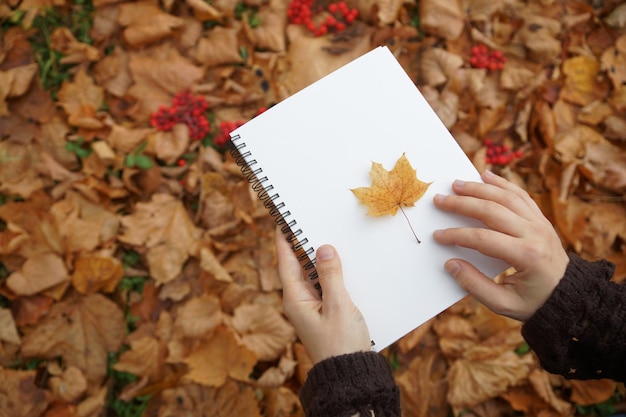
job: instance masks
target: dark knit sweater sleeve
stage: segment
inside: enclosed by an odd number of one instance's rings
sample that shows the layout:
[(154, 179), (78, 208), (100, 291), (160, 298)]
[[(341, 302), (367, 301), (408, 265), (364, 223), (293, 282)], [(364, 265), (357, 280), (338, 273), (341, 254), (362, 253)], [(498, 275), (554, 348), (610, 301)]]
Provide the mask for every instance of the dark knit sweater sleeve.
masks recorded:
[(373, 410), (375, 417), (400, 417), (400, 408), (399, 389), (395, 383), (391, 369), (385, 358), (375, 352), (358, 352), (329, 358), (316, 364), (310, 371), (300, 393), (300, 399), (307, 417), (347, 417), (359, 413), (361, 417), (369, 417)]
[(614, 273), (614, 265), (606, 261), (590, 262), (571, 254), (570, 261), (563, 277), (548, 300), (522, 327), (522, 333), (531, 348), (538, 356), (542, 365), (547, 371), (573, 379), (599, 379), (606, 378), (622, 381), (626, 381), (626, 286), (609, 281)]

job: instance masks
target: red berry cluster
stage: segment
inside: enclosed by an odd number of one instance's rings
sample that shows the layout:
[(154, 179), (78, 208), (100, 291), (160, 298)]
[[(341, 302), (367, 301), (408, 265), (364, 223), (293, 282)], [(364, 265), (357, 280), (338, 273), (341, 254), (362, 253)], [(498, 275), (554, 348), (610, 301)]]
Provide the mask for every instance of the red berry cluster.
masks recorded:
[(219, 127), (219, 132), (215, 136), (213, 140), (214, 145), (219, 146), (224, 146), (230, 138), (230, 133), (237, 128), (244, 124), (244, 121), (240, 120), (235, 121), (226, 121), (220, 122)]
[(504, 166), (516, 159), (518, 159), (522, 156), (522, 152), (519, 150), (513, 151), (509, 145), (499, 143), (495, 142), (489, 138), (487, 138), (483, 141), (483, 145), (487, 147), (486, 159), (486, 163), (500, 166)]
[(470, 61), (471, 66), (477, 68), (486, 68), (492, 71), (501, 70), (506, 62), (506, 58), (500, 50), (490, 50), (485, 44), (480, 44), (472, 47)]
[(189, 91), (183, 91), (178, 93), (174, 96), (170, 107), (161, 106), (156, 112), (152, 113), (150, 120), (151, 125), (161, 131), (169, 131), (178, 123), (186, 124), (189, 130), (190, 137), (195, 140), (199, 140), (205, 137), (209, 133), (210, 125), (208, 120), (204, 113), (208, 107), (208, 103), (203, 96), (195, 96)]
[[(330, 3), (325, 9), (321, 6), (314, 8), (314, 0), (292, 0), (289, 5), (287, 13), (290, 23), (303, 25), (315, 36), (321, 36), (331, 32), (340, 32), (355, 21), (358, 17), (359, 13), (356, 8), (350, 8), (345, 1), (341, 1)], [(316, 15), (325, 11), (326, 16), (319, 25), (314, 22)]]
[[(226, 121), (220, 122), (219, 126), (219, 130), (213, 139), (213, 144), (217, 146), (224, 146), (230, 138), (230, 133), (245, 123), (243, 120), (238, 120), (236, 121)], [(258, 109), (254, 117), (255, 117), (267, 110), (267, 107), (263, 106)]]

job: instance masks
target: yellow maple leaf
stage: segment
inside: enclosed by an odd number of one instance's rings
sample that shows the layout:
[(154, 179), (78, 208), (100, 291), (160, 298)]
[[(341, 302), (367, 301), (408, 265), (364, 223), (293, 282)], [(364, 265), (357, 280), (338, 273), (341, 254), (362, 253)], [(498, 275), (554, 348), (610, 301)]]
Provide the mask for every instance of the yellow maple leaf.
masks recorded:
[(379, 163), (373, 162), (370, 174), (372, 178), (372, 185), (369, 187), (362, 187), (351, 190), (359, 200), (363, 204), (367, 206), (368, 210), (367, 214), (372, 216), (395, 215), (399, 208), (413, 206), (415, 202), (421, 198), (428, 188), (431, 183), (426, 183), (418, 179), (416, 175), (416, 170), (412, 168), (404, 153), (398, 160), (392, 170), (388, 171)]
[[(380, 163), (373, 162), (370, 174), (372, 179), (372, 183), (370, 187), (362, 187), (351, 190), (361, 203), (367, 206), (368, 210), (367, 214), (372, 216), (395, 215), (400, 208), (405, 217), (409, 221), (401, 207), (410, 207), (423, 196), (431, 183), (427, 183), (422, 181), (417, 178), (416, 171), (403, 153), (391, 171), (386, 170)], [(419, 244), (420, 240), (415, 236)]]

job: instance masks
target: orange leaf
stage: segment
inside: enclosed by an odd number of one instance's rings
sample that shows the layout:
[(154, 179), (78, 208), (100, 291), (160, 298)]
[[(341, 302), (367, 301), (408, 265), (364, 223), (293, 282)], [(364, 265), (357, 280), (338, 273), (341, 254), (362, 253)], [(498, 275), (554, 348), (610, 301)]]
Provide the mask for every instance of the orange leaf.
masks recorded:
[(4, 416), (25, 417), (29, 417), (40, 416), (46, 409), (48, 405), (48, 400), (45, 391), (36, 386), (35, 382), (37, 371), (25, 371), (0, 368), (0, 410)]
[(185, 362), (189, 367), (189, 372), (186, 376), (187, 379), (207, 386), (220, 387), (226, 382), (228, 376), (236, 380), (247, 381), (250, 374), (257, 361), (255, 354), (245, 347), (237, 342), (232, 331), (220, 327), (208, 342), (203, 344), (196, 350), (186, 357)]
[(372, 183), (371, 187), (362, 187), (351, 190), (362, 204), (366, 205), (369, 209), (367, 214), (373, 216), (396, 215), (398, 208), (413, 206), (416, 201), (423, 196), (431, 183), (425, 183), (419, 180), (416, 175), (416, 171), (413, 169), (404, 153), (397, 162), (392, 170), (388, 171), (383, 168), (382, 164), (373, 162), (370, 174), (372, 178)]
[(58, 99), (59, 103), (68, 114), (68, 121), (70, 125), (88, 129), (99, 129), (104, 127), (104, 123), (97, 117), (97, 112), (104, 102), (104, 89), (94, 83), (93, 79), (82, 69), (76, 75), (73, 82), (64, 82), (58, 93)]
[(72, 278), (72, 282), (75, 289), (82, 294), (95, 293), (101, 291), (110, 293), (114, 290), (118, 282), (122, 279), (124, 272), (121, 262), (114, 258), (109, 258), (97, 256), (83, 256), (76, 261), (75, 268)]
[(114, 302), (99, 294), (92, 295), (71, 297), (54, 305), (47, 316), (29, 333), (23, 339), (21, 353), (24, 358), (55, 358), (60, 357), (69, 366), (75, 366), (83, 372), (92, 390), (99, 386), (107, 375), (107, 353), (117, 351), (121, 346), (124, 336), (124, 319), (123, 312)]
[(235, 309), (232, 322), (232, 326), (238, 333), (242, 335), (242, 340), (245, 345), (256, 354), (261, 361), (270, 361), (279, 357), (285, 349), (288, 344), (295, 338), (295, 332), (292, 326), (275, 309), (268, 305), (256, 304), (244, 304)]
[(616, 386), (616, 382), (606, 379), (599, 380), (582, 381), (572, 380), (572, 392), (571, 401), (582, 406), (586, 406), (603, 402), (609, 399), (614, 394)]

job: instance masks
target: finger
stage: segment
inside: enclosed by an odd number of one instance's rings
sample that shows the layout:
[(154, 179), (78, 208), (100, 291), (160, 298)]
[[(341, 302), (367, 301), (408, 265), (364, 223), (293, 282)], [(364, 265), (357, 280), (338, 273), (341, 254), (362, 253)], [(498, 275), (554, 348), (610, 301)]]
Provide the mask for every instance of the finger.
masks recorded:
[(318, 248), (316, 255), (316, 267), (322, 292), (322, 300), (323, 306), (327, 311), (331, 311), (340, 307), (348, 302), (352, 303), (344, 286), (342, 267), (340, 259), (334, 247), (327, 245), (323, 245)]
[(304, 290), (308, 293), (311, 291), (307, 287), (313, 287), (304, 279), (301, 266), (289, 242), (287, 242), (286, 237), (277, 229), (275, 236), (275, 242), (278, 264), (278, 270), (279, 276), (283, 289), (285, 299), (292, 299)]
[(516, 191), (491, 184), (475, 182), (466, 182), (458, 180), (453, 182), (453, 190), (458, 195), (472, 197), (485, 201), (489, 201), (502, 206), (510, 210), (514, 213), (526, 219), (531, 219), (536, 215), (535, 210), (530, 207), (527, 201), (520, 195)]
[(437, 194), (434, 198), (434, 202), (437, 207), (445, 211), (450, 212), (479, 220), (488, 227), (501, 232), (515, 236), (520, 236), (527, 226), (526, 220), (514, 212), (502, 205), (492, 201), (468, 196), (448, 195)]
[(439, 243), (446, 245), (452, 245), (459, 246), (475, 250), (485, 255), (500, 259), (512, 266), (516, 268), (520, 252), (519, 243), (519, 239), (510, 236), (496, 231), (484, 228), (448, 228), (450, 229), (436, 230), (433, 234), (434, 239)]
[(455, 280), (463, 290), (470, 294), (477, 300), (496, 313), (514, 317), (515, 315), (511, 308), (516, 304), (517, 298), (515, 294), (513, 294), (504, 286), (499, 285), (481, 272), (473, 265), (461, 259), (449, 259), (444, 266), (446, 270)]
[(544, 215), (541, 210), (534, 200), (530, 196), (527, 191), (512, 182), (509, 181), (502, 177), (497, 175), (490, 170), (486, 170), (481, 176), (484, 182), (488, 184), (494, 185), (500, 188), (505, 189), (517, 195), (526, 205), (526, 206), (536, 214)]

